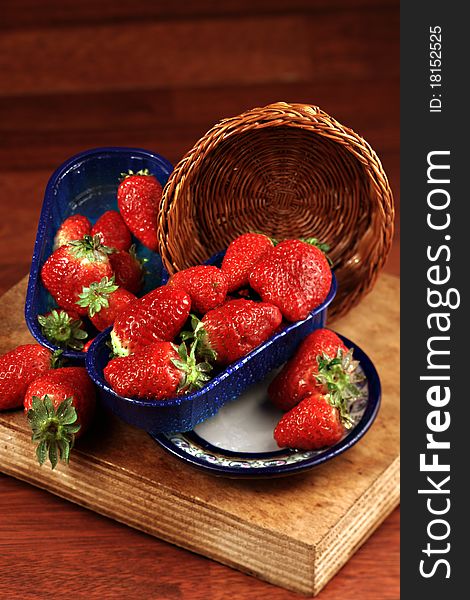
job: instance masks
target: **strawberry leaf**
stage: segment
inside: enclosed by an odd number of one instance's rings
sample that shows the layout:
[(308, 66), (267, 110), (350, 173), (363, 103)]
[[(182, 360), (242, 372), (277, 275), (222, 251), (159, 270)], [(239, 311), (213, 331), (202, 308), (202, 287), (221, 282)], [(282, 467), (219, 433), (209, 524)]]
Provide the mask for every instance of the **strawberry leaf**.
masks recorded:
[(88, 308), (88, 313), (91, 318), (103, 308), (109, 308), (109, 298), (112, 293), (118, 290), (119, 286), (115, 284), (114, 274), (111, 278), (103, 277), (100, 282), (93, 282), (87, 287), (83, 287), (82, 291), (79, 295), (79, 300), (75, 303), (84, 308)]
[(93, 263), (104, 261), (106, 255), (115, 252), (115, 249), (102, 244), (100, 233), (93, 236), (87, 234), (80, 239), (71, 241), (68, 245), (70, 252), (75, 258), (87, 260)]
[(329, 244), (320, 242), (317, 238), (313, 237), (311, 238), (301, 238), (300, 242), (301, 241), (302, 241), (310, 245), (315, 246), (324, 253), (327, 259), (330, 266), (333, 266), (333, 263), (331, 259), (328, 255), (328, 251), (329, 252), (331, 248)]
[(39, 315), (38, 319), (43, 335), (50, 341), (60, 347), (64, 348), (68, 348), (79, 351), (83, 349), (84, 344), (83, 342), (88, 336), (87, 332), (83, 330), (83, 322), (79, 319), (72, 319), (66, 311), (53, 309), (49, 315)]
[(187, 393), (201, 388), (205, 383), (211, 379), (209, 373), (212, 369), (212, 365), (204, 362), (198, 364), (195, 354), (195, 346), (196, 342), (193, 342), (188, 355), (186, 344), (182, 343), (178, 348), (178, 354), (181, 359), (172, 359), (172, 363), (180, 370), (182, 375), (177, 391)]
[(131, 170), (130, 169), (127, 173), (123, 172), (120, 173), (120, 180), (121, 182), (130, 177), (135, 176), (152, 176), (152, 173), (147, 169), (141, 169), (135, 173)]
[(45, 441), (43, 439), (38, 445), (36, 449), (36, 453), (38, 460), (39, 463), (42, 467), (42, 465), (45, 461), (47, 457), (47, 446)]
[(349, 406), (361, 396), (361, 390), (355, 385), (364, 379), (364, 376), (358, 373), (357, 369), (359, 362), (353, 360), (353, 348), (344, 353), (343, 348), (339, 348), (335, 357), (332, 358), (325, 354), (317, 356), (318, 372), (315, 376), (318, 382), (324, 385), (329, 403), (339, 410), (342, 422), (346, 428), (351, 428), (353, 424), (349, 411)]
[(32, 408), (28, 411), (27, 416), (32, 432), (32, 442), (39, 442), (35, 453), (41, 466), (48, 456), (53, 470), (60, 459), (67, 463), (74, 443), (75, 435), (79, 430), (81, 425), (77, 423), (77, 416), (72, 397), (67, 398), (58, 405), (55, 410), (52, 398), (47, 394), (41, 398), (34, 395), (32, 402)]

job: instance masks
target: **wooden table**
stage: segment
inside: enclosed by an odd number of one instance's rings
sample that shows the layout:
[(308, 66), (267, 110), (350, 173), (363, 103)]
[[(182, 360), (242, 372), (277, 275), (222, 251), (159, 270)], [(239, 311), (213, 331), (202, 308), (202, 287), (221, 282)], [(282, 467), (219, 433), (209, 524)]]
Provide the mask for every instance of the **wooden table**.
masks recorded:
[[(52, 169), (74, 153), (90, 147), (105, 145), (138, 146), (156, 150), (175, 163), (217, 119), (277, 100), (315, 103), (364, 136), (380, 155), (397, 201), (399, 194), (399, 112), (398, 3), (394, 0), (316, 0), (288, 0), (167, 3), (140, 0), (129, 5), (108, 0), (71, 3), (55, 1), (7, 0), (2, 3), (0, 59), (0, 293), (4, 292), (28, 272), (44, 187)], [(228, 598), (296, 598), (300, 597), (104, 518), (16, 480), (0, 474), (0, 597), (28, 599), (46, 597), (107, 598), (207, 598), (221, 600)], [(399, 513), (397, 509), (318, 596), (323, 600), (358, 597), (390, 600), (398, 598)], [(386, 271), (399, 274), (399, 241), (397, 236)]]

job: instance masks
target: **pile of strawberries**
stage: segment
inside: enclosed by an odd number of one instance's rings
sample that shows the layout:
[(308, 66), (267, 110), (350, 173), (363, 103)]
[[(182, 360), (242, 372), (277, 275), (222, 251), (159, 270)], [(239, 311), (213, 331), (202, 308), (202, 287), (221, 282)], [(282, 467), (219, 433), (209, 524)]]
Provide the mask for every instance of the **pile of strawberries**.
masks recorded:
[[(88, 318), (96, 330), (102, 330), (111, 325), (118, 314), (135, 299), (143, 283), (143, 262), (137, 258), (131, 235), (153, 251), (157, 249), (157, 215), (162, 189), (156, 178), (145, 171), (125, 174), (117, 193), (119, 211), (106, 211), (93, 226), (86, 216), (76, 214), (66, 219), (56, 233), (53, 252), (43, 266), (40, 277), (57, 304), (57, 309), (38, 317), (44, 335), (59, 347), (86, 351), (90, 342), (84, 343), (88, 336), (83, 319)], [(42, 465), (48, 457), (53, 469), (60, 458), (67, 462), (75, 440), (85, 433), (92, 421), (96, 403), (95, 388), (84, 367), (63, 366), (59, 356), (62, 350), (54, 353), (38, 344), (26, 344), (18, 347), (0, 357), (0, 411), (23, 407), (32, 429), (32, 440), (37, 443), (37, 459)]]
[(353, 360), (353, 349), (348, 349), (336, 333), (327, 329), (317, 329), (303, 340), (296, 353), (285, 365), (269, 386), (268, 394), (273, 404), (285, 412), (274, 431), (274, 437), (279, 446), (308, 450), (318, 449), (336, 444), (353, 425), (350, 415), (350, 405), (362, 394), (356, 384), (363, 380), (358, 370), (359, 363)]
[(142, 287), (144, 274), (143, 261), (137, 257), (132, 235), (150, 250), (157, 250), (157, 215), (162, 193), (162, 187), (156, 178), (145, 170), (135, 173), (124, 174), (117, 191), (117, 200), (119, 211), (112, 210), (106, 211), (93, 226), (88, 218), (79, 214), (72, 215), (63, 222), (54, 238), (54, 250), (41, 270), (42, 282), (57, 304), (59, 308), (39, 317), (39, 322), (45, 337), (58, 346), (75, 350), (87, 350), (92, 340), (85, 344), (90, 328), (83, 320), (87, 318), (97, 331), (101, 331), (111, 325), (119, 312), (134, 300)]
[(54, 353), (38, 344), (24, 344), (0, 356), (0, 410), (14, 409), (23, 407), (32, 430), (32, 440), (37, 443), (36, 455), (41, 466), (48, 457), (54, 469), (59, 458), (67, 462), (75, 439), (80, 437), (90, 426), (95, 410), (96, 399), (94, 386), (84, 367), (61, 367), (60, 352)]
[[(207, 382), (213, 369), (219, 369), (236, 361), (264, 342), (278, 330), (283, 321), (296, 321), (306, 318), (311, 311), (324, 301), (330, 289), (332, 277), (330, 266), (324, 252), (311, 241), (287, 240), (277, 244), (264, 234), (248, 233), (236, 238), (229, 246), (220, 267), (201, 265), (182, 270), (171, 277), (166, 285), (158, 288), (130, 304), (116, 317), (111, 334), (112, 345), (115, 356), (104, 369), (105, 378), (114, 390), (121, 395), (138, 398), (165, 399), (200, 388)], [(190, 317), (191, 328), (186, 329)]]
[[(157, 216), (162, 190), (156, 178), (147, 172), (129, 172), (118, 187), (117, 197), (119, 211), (106, 211), (94, 225), (83, 215), (75, 214), (63, 222), (55, 237), (53, 251), (41, 269), (42, 282), (57, 304), (57, 308), (38, 318), (45, 336), (60, 347), (87, 351), (85, 318), (99, 331), (111, 326), (112, 357), (104, 370), (105, 379), (117, 394), (128, 397), (163, 400), (201, 388), (219, 370), (246, 355), (273, 335), (284, 323), (302, 320), (325, 300), (331, 287), (332, 273), (324, 248), (314, 239), (276, 241), (261, 233), (246, 233), (234, 239), (227, 249), (220, 267), (201, 264), (175, 273), (167, 283), (138, 298), (144, 275), (143, 265), (136, 255), (132, 235), (152, 251), (157, 250)], [(309, 336), (269, 387), (269, 394), (274, 404), (286, 412), (273, 434), (280, 446), (305, 449), (318, 448), (336, 443), (351, 424), (347, 405), (359, 394), (355, 384), (357, 363), (352, 360), (352, 354), (332, 331), (318, 330)], [(49, 458), (53, 468), (60, 457), (67, 462), (75, 438), (84, 433), (90, 422), (95, 408), (94, 386), (82, 367), (57, 367), (56, 355), (36, 344), (29, 344), (15, 349), (0, 358), (0, 410), (23, 406), (31, 425), (39, 462)]]

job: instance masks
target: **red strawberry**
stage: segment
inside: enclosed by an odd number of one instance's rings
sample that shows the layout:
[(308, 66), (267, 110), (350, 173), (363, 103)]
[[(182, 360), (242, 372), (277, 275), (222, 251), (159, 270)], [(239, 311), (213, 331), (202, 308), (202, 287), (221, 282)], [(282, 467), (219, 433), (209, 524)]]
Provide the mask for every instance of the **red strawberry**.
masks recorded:
[(63, 221), (56, 234), (54, 241), (54, 250), (55, 250), (64, 245), (69, 243), (74, 240), (81, 239), (85, 235), (90, 234), (92, 226), (88, 218), (80, 214), (76, 214), (69, 217)]
[(200, 322), (193, 314), (193, 322), (194, 332), (190, 334), (186, 332), (182, 334), (183, 340), (193, 336), (197, 341), (197, 353), (213, 360), (220, 365), (226, 365), (235, 361), (244, 356), (270, 337), (281, 324), (282, 316), (278, 308), (272, 305), (243, 299), (235, 299), (227, 302), (221, 306), (208, 312)]
[(268, 237), (262, 234), (254, 233), (248, 233), (238, 237), (230, 243), (225, 254), (221, 267), (228, 280), (228, 291), (232, 292), (240, 288), (248, 285), (249, 275), (255, 264), (269, 249), (273, 248), (273, 241)]
[(191, 299), (184, 291), (167, 286), (162, 286), (152, 291), (132, 303), (117, 316), (111, 334), (111, 338), (114, 354), (118, 356), (125, 356), (134, 352), (139, 348), (147, 345), (156, 341), (172, 341), (180, 332), (189, 315), (191, 303)]
[(319, 358), (323, 365), (322, 377), (329, 373), (334, 365), (334, 377), (344, 385), (348, 383), (353, 383), (352, 379), (353, 369), (358, 364), (351, 361), (347, 370), (341, 371), (341, 365), (337, 364), (330, 366), (328, 360), (348, 356), (348, 350), (341, 340), (333, 331), (326, 329), (317, 329), (303, 340), (295, 354), (285, 365), (282, 370), (273, 380), (268, 389), (269, 397), (276, 406), (285, 411), (289, 410), (299, 402), (308, 394), (326, 392), (325, 385), (319, 379)]
[(82, 350), (84, 345), (84, 340), (88, 337), (88, 333), (83, 329), (83, 322), (74, 311), (57, 310), (53, 309), (50, 313), (38, 316), (38, 321), (41, 326), (42, 333), (48, 340), (60, 347), (67, 348), (78, 351)]
[(168, 280), (168, 285), (186, 291), (191, 298), (192, 305), (192, 309), (201, 314), (204, 314), (222, 304), (225, 300), (227, 293), (228, 282), (225, 276), (220, 269), (214, 266), (202, 265), (191, 267), (176, 273)]
[(131, 238), (131, 234), (127, 226), (119, 212), (114, 210), (110, 210), (103, 213), (91, 230), (91, 236), (99, 235), (102, 244), (115, 249), (127, 251), (130, 247), (132, 242)]
[(39, 442), (36, 453), (41, 466), (48, 456), (53, 469), (60, 458), (68, 464), (70, 452), (75, 439), (83, 435), (91, 423), (95, 409), (95, 388), (84, 367), (67, 367), (50, 371), (36, 379), (29, 385), (24, 398), (24, 408), (33, 432), (32, 441)]
[(206, 363), (197, 364), (193, 352), (188, 356), (185, 344), (181, 344), (179, 348), (172, 343), (163, 341), (153, 343), (141, 348), (131, 355), (112, 359), (104, 369), (104, 376), (115, 392), (123, 396), (159, 400), (171, 397), (200, 388), (210, 378), (208, 374), (212, 367)]
[(88, 309), (88, 316), (95, 327), (100, 331), (105, 329), (113, 324), (118, 314), (132, 302), (136, 300), (136, 296), (130, 292), (120, 287), (114, 283), (114, 276), (109, 279), (105, 277), (99, 282), (93, 282), (88, 287), (84, 287), (82, 291), (79, 295), (78, 305)]
[(82, 352), (87, 352), (89, 349), (95, 338), (93, 338), (89, 340), (88, 341), (83, 347)]
[(304, 399), (281, 418), (274, 431), (274, 438), (280, 447), (287, 447), (302, 450), (311, 450), (318, 449), (335, 444), (343, 437), (347, 426), (352, 426), (349, 418), (347, 408), (338, 408), (331, 400), (330, 395), (317, 394), (308, 394)]
[(305, 319), (309, 313), (326, 299), (331, 286), (332, 274), (327, 258), (321, 249), (307, 242), (298, 240), (286, 240), (266, 252), (256, 264), (250, 274), (249, 278), (250, 286), (259, 293), (263, 301), (272, 303), (279, 307), (285, 319), (292, 322)]
[(33, 380), (52, 368), (52, 353), (47, 349), (37, 344), (21, 345), (10, 351), (0, 356), (0, 410), (16, 408), (22, 406), (25, 392), (28, 386)]
[(145, 169), (134, 174), (131, 170), (125, 177), (118, 187), (117, 196), (119, 209), (125, 222), (133, 234), (149, 249), (155, 251), (158, 249), (157, 229), (157, 218), (160, 202), (162, 195), (162, 187), (156, 178)]
[(88, 311), (76, 304), (83, 287), (95, 281), (100, 281), (104, 276), (111, 277), (113, 273), (108, 256), (111, 250), (100, 243), (99, 236), (92, 237), (86, 234), (82, 239), (74, 241), (54, 251), (42, 267), (41, 276), (45, 286), (60, 307), (66, 310), (76, 311), (80, 315), (86, 315)]
[(115, 280), (116, 284), (132, 293), (137, 294), (142, 288), (144, 272), (142, 263), (147, 259), (141, 260), (137, 257), (134, 244), (128, 252), (124, 251), (120, 251), (110, 254), (109, 259), (115, 275)]

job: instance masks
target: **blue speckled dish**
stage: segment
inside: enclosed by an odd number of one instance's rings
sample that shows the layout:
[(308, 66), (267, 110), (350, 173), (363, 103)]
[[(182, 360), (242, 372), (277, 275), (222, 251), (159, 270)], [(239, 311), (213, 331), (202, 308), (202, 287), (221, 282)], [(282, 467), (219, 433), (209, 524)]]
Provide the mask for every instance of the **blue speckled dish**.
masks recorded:
[[(41, 344), (52, 350), (58, 349), (43, 336), (37, 319), (38, 315), (46, 313), (56, 306), (52, 298), (42, 284), (40, 274), (42, 266), (52, 252), (54, 236), (63, 220), (72, 214), (79, 213), (87, 216), (93, 224), (106, 210), (117, 209), (117, 200), (116, 195), (120, 174), (131, 169), (135, 171), (147, 168), (159, 181), (164, 187), (173, 168), (165, 158), (143, 149), (110, 147), (92, 149), (73, 156), (58, 168), (51, 176), (46, 189), (35, 242), (25, 305), (25, 317), (28, 328), (35, 339)], [(138, 257), (149, 259), (145, 266), (148, 273), (142, 294), (160, 285), (162, 276), (162, 264), (160, 256), (144, 247), (137, 240), (133, 240), (136, 244)], [(62, 355), (75, 361), (84, 362), (86, 354), (66, 349)]]
[(275, 372), (271, 374), (261, 383), (248, 389), (237, 401), (225, 406), (212, 418), (199, 425), (192, 432), (171, 434), (158, 434), (152, 436), (164, 449), (177, 458), (192, 466), (214, 475), (235, 478), (262, 478), (286, 476), (305, 471), (332, 459), (350, 448), (362, 438), (374, 421), (380, 405), (381, 393), (380, 381), (374, 365), (363, 351), (351, 341), (341, 336), (347, 347), (354, 347), (354, 358), (360, 361), (360, 367), (366, 378), (361, 384), (362, 395), (351, 407), (351, 415), (356, 425), (334, 446), (320, 450), (304, 451), (277, 448), (273, 435), (273, 431), (282, 413), (271, 404), (267, 396), (267, 388)]
[[(87, 352), (86, 365), (90, 376), (96, 385), (103, 404), (123, 420), (153, 434), (175, 432), (190, 431), (199, 423), (212, 416), (226, 403), (236, 399), (250, 386), (263, 380), (272, 371), (284, 363), (294, 352), (301, 341), (312, 331), (325, 325), (326, 321), (327, 308), (336, 295), (336, 280), (333, 275), (331, 288), (325, 302), (311, 312), (305, 320), (283, 326), (278, 332), (243, 358), (231, 364), (200, 390), (192, 393), (165, 400), (141, 400), (119, 396), (110, 388), (103, 376), (103, 370), (109, 360), (110, 349), (107, 345), (111, 328), (98, 335)], [(224, 254), (220, 253), (207, 262), (218, 264)]]

